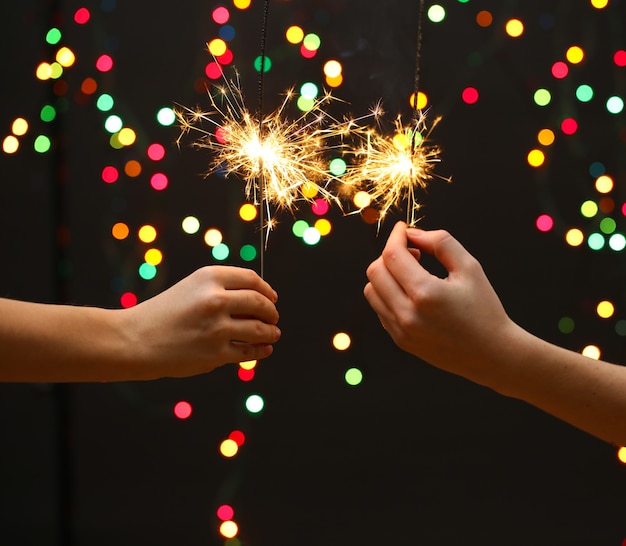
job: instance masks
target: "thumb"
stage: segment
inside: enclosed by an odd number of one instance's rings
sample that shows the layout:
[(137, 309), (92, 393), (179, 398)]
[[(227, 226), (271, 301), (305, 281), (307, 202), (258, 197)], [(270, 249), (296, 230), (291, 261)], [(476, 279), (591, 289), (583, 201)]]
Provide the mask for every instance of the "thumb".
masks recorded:
[(463, 270), (476, 260), (469, 253), (454, 237), (444, 230), (426, 231), (413, 228), (407, 228), (407, 235), (408, 241), (421, 251), (432, 255), (450, 272)]

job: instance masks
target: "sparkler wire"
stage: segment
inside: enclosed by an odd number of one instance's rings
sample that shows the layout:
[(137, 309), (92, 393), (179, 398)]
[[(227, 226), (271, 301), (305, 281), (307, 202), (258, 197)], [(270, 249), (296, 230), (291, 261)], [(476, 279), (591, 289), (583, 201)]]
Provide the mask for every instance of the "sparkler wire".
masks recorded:
[[(260, 65), (258, 85), (258, 93), (257, 114), (259, 122), (258, 130), (259, 132), (259, 143), (262, 143), (263, 137), (263, 106), (264, 84), (264, 77), (266, 57), (266, 48), (269, 6), (269, 0), (264, 0), (263, 18), (261, 32), (260, 55)], [(260, 276), (264, 279), (264, 253), (267, 239), (264, 235), (264, 206), (270, 206), (266, 199), (265, 188), (265, 182), (263, 179), (263, 169), (259, 168), (259, 179), (257, 183), (260, 193), (259, 215), (260, 223)], [(258, 161), (263, 162), (262, 157)]]

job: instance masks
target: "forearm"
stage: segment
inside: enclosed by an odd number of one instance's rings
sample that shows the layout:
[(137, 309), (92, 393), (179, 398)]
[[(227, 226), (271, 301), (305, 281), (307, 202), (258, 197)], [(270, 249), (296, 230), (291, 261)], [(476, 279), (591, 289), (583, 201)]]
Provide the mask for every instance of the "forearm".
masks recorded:
[(513, 324), (508, 339), (504, 340), (503, 352), (491, 356), (491, 369), (496, 370), (491, 381), (481, 381), (502, 394), (523, 400), (595, 436), (615, 445), (626, 446), (626, 367), (592, 359), (546, 342), (530, 334)]
[(126, 356), (126, 348), (124, 328), (118, 319), (123, 310), (107, 310), (98, 308), (40, 304), (0, 299), (0, 381), (11, 382), (61, 382), (126, 380), (129, 373)]

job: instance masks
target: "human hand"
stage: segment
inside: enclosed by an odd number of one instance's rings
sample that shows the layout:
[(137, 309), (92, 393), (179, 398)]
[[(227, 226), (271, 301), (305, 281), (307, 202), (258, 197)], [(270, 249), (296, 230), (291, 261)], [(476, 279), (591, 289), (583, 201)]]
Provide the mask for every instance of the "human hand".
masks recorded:
[(274, 344), (280, 337), (280, 331), (276, 325), (279, 317), (275, 304), (277, 300), (277, 293), (252, 270), (226, 266), (207, 266), (196, 271), (164, 292), (129, 309), (121, 310), (129, 347), (127, 359), (134, 378), (185, 377), (208, 372), (226, 363), (265, 358), (272, 353)]
[[(494, 370), (488, 369), (494, 360), (490, 358), (515, 330), (515, 324), (510, 320), (478, 261), (467, 252), (456, 239), (444, 231), (424, 231), (408, 227), (400, 221), (394, 228), (380, 257), (369, 266), (367, 273), (369, 281), (364, 290), (365, 296), (395, 343), (402, 349), (417, 356), (438, 367), (484, 384), (490, 381), (489, 376)], [(448, 270), (448, 276), (442, 279), (430, 273), (419, 263), (420, 253), (432, 254)], [(407, 248), (410, 242), (416, 248)]]

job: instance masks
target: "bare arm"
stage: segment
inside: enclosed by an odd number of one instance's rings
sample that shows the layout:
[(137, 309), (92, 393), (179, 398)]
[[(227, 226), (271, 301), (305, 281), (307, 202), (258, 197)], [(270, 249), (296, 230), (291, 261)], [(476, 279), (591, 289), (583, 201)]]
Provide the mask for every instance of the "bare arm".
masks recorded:
[[(523, 400), (583, 430), (616, 445), (626, 445), (626, 367), (594, 360), (548, 343), (525, 331), (508, 317), (478, 262), (447, 232), (410, 229), (400, 222), (394, 229), (380, 258), (371, 264), (367, 271), (369, 282), (363, 292), (388, 332), (399, 347), (442, 369), (457, 374), (509, 396)], [(444, 280), (431, 274), (419, 263), (420, 252), (432, 254), (448, 269), (448, 275)], [(407, 248), (410, 242), (415, 248)]]
[(265, 358), (273, 352), (272, 344), (279, 339), (278, 314), (275, 305), (277, 297), (272, 288), (252, 271), (242, 268), (213, 266), (200, 269), (164, 292), (130, 309), (107, 310), (98, 308), (40, 304), (0, 299), (0, 381), (31, 382), (113, 381), (153, 379), (163, 377), (183, 377), (207, 372), (228, 362)]

